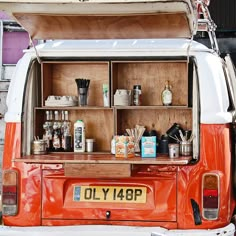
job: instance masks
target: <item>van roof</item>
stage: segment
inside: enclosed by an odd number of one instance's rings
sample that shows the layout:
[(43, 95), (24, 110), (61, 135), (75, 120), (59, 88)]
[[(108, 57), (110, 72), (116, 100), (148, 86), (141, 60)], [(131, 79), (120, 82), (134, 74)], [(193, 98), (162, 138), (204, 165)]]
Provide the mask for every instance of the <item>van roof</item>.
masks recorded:
[[(145, 56), (173, 55), (180, 56), (187, 55), (188, 47), (190, 50), (189, 52), (199, 51), (212, 52), (214, 51), (208, 48), (202, 44), (188, 39), (132, 39), (126, 40), (61, 40), (47, 41), (46, 43), (37, 45), (37, 50), (39, 57), (77, 57), (79, 56), (84, 57), (88, 57), (125, 56)], [(31, 48), (30, 51), (34, 51)]]
[(197, 12), (195, 0), (106, 0), (88, 0), (84, 1), (72, 0), (37, 0), (33, 1), (21, 0), (4, 0), (0, 2), (0, 9), (5, 11), (28, 31), (32, 39), (114, 39), (157, 38), (190, 38), (197, 32)]

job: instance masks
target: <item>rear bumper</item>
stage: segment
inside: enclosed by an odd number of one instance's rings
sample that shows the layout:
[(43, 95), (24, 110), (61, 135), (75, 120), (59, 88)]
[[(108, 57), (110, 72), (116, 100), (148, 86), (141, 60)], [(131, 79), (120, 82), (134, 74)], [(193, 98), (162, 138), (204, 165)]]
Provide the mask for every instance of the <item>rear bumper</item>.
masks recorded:
[(217, 229), (211, 230), (167, 230), (163, 228), (157, 227), (137, 227), (115, 226), (107, 226), (102, 225), (98, 226), (62, 226), (44, 227), (46, 226), (40, 227), (18, 227), (0, 226), (0, 236), (29, 236), (40, 235), (41, 232), (43, 236), (64, 236), (67, 234), (71, 236), (112, 236), (148, 236), (200, 236), (204, 235), (211, 236), (234, 236), (235, 228), (234, 224), (230, 224), (225, 227)]

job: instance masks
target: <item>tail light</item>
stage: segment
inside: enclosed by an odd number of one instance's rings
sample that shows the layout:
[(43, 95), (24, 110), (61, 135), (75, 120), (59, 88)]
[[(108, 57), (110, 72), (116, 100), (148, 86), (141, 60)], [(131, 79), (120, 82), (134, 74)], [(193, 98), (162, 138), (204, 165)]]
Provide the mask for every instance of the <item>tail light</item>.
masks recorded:
[(13, 216), (11, 215), (16, 215), (18, 210), (17, 197), (17, 185), (18, 179), (17, 172), (14, 170), (7, 170), (3, 172), (2, 194), (2, 214), (4, 215)]
[(203, 214), (203, 218), (207, 219), (208, 220), (214, 220), (218, 218), (219, 210), (219, 195), (220, 197), (219, 188), (219, 177), (217, 174), (211, 173), (207, 173), (203, 175), (202, 184), (202, 202)]

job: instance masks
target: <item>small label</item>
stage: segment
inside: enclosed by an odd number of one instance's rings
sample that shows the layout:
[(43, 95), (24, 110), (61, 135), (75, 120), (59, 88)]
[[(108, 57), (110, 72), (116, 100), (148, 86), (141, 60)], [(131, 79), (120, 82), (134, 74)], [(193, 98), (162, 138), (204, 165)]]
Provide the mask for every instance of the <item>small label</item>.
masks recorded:
[(78, 127), (76, 128), (75, 129), (75, 148), (78, 149), (82, 149), (82, 145), (83, 147), (82, 142), (82, 127)]
[(162, 94), (162, 100), (164, 105), (170, 105), (172, 102), (172, 92), (169, 90), (164, 90)]

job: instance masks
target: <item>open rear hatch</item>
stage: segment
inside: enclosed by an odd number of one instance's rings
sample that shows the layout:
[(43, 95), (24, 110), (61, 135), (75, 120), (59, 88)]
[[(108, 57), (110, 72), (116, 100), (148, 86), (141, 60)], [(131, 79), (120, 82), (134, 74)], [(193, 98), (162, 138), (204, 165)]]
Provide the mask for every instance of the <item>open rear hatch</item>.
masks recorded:
[(153, 0), (145, 1), (141, 0), (131, 1), (101, 1), (94, 0), (84, 1), (67, 0), (61, 1), (26, 1), (21, 0), (17, 1), (1, 1), (1, 9), (6, 11), (28, 31), (32, 38), (37, 39), (122, 39), (155, 38), (190, 38), (196, 31), (197, 24), (195, 6), (193, 0)]
[[(194, 1), (188, 0), (151, 0), (147, 1), (141, 0), (108, 1), (90, 0), (85, 1), (71, 0), (57, 1), (53, 0), (35, 1), (11, 0), (13, 1), (1, 1), (0, 8), (8, 13), (28, 31), (32, 39), (128, 39), (161, 38), (191, 38), (197, 31), (196, 12)], [(168, 168), (164, 166), (143, 166), (134, 176), (118, 178), (119, 177), (82, 178), (64, 171), (66, 161), (56, 163), (53, 170), (50, 161), (42, 161), (42, 179), (42, 212), (43, 224), (51, 224), (46, 221), (66, 219), (70, 221), (81, 219), (87, 224), (94, 220), (133, 221), (145, 221), (176, 222), (177, 204), (177, 173), (178, 167)], [(27, 163), (33, 163), (29, 160), (21, 160)]]

